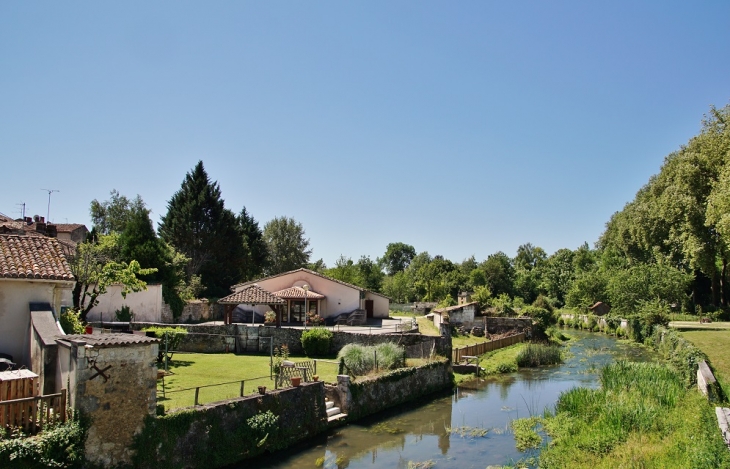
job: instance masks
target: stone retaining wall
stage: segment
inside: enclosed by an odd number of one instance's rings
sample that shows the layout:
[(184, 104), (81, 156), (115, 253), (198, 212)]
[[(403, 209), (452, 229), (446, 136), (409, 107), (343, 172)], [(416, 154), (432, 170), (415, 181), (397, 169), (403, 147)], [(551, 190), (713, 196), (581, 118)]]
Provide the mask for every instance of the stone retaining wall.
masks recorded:
[(532, 322), (532, 318), (514, 318), (492, 317), (485, 317), (484, 320), (486, 332), (490, 334), (501, 334), (512, 331), (517, 330), (524, 332), (529, 336), (529, 331), (531, 330)]
[[(135, 448), (137, 452), (134, 463), (135, 467), (142, 469), (189, 468), (218, 468), (259, 455), (268, 450), (276, 450), (319, 434), (327, 429), (324, 383), (320, 382), (309, 382), (295, 388), (267, 391), (265, 395), (255, 395), (193, 408), (189, 408), (163, 416), (148, 419), (143, 433), (137, 440)], [(258, 434), (247, 424), (247, 419), (267, 411), (279, 417), (275, 430), (267, 436)]]
[(420, 367), (398, 369), (373, 378), (359, 378), (352, 383), (349, 376), (343, 375), (338, 376), (335, 402), (338, 402), (343, 412), (348, 414), (348, 420), (355, 420), (438, 391), (449, 389), (452, 385), (453, 376), (450, 365), (446, 360), (433, 362)]

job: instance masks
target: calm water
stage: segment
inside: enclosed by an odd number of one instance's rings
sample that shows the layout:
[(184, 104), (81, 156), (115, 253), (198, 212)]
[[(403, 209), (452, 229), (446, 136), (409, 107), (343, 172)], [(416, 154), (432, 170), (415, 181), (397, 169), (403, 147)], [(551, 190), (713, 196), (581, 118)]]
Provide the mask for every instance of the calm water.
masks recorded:
[[(240, 468), (262, 467), (272, 469), (322, 467), (331, 469), (432, 467), (441, 468), (482, 468), (509, 464), (538, 453), (519, 453), (509, 427), (510, 420), (542, 413), (546, 407), (552, 408), (561, 392), (577, 386), (597, 387), (598, 383), (597, 374), (601, 367), (619, 358), (643, 361), (652, 359), (650, 352), (639, 346), (621, 343), (607, 336), (578, 331), (568, 331), (574, 338), (570, 343), (569, 354), (564, 364), (471, 381), (463, 384), (455, 390), (422, 402), (379, 414), (369, 419), (340, 428), (306, 444), (266, 458), (241, 463)], [(485, 435), (471, 433), (473, 429), (480, 431), (487, 430)]]

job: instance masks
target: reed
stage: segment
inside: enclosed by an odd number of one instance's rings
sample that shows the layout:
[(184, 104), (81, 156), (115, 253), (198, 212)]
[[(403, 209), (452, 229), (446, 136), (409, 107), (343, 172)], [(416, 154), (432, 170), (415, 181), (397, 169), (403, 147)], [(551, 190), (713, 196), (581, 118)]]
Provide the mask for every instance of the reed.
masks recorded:
[(529, 344), (519, 352), (516, 358), (517, 365), (520, 367), (532, 367), (562, 363), (562, 355), (560, 347), (556, 345), (533, 344)]

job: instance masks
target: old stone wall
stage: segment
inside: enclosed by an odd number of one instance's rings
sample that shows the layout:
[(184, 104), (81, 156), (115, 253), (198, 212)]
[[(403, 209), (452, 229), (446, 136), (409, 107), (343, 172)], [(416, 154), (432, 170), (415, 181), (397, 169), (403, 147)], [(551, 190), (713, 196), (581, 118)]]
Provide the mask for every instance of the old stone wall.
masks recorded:
[(348, 415), (348, 420), (355, 420), (363, 417), (444, 389), (449, 389), (452, 385), (452, 374), (451, 367), (447, 360), (431, 362), (420, 367), (398, 369), (373, 378), (359, 378), (353, 382), (345, 375), (338, 376), (338, 384), (336, 390), (342, 411)]
[(501, 334), (515, 330), (526, 333), (529, 337), (529, 331), (531, 330), (532, 322), (532, 318), (513, 318), (491, 317), (484, 317), (485, 325), (485, 330), (490, 334)]
[[(298, 387), (272, 391), (267, 391), (265, 395), (256, 395), (188, 409), (162, 416), (148, 419), (144, 433), (138, 440), (135, 466), (142, 469), (185, 468), (218, 468), (259, 455), (267, 450), (275, 450), (312, 437), (327, 429), (324, 382), (309, 382)], [(279, 418), (276, 426), (268, 436), (256, 432), (246, 421), (268, 411)]]

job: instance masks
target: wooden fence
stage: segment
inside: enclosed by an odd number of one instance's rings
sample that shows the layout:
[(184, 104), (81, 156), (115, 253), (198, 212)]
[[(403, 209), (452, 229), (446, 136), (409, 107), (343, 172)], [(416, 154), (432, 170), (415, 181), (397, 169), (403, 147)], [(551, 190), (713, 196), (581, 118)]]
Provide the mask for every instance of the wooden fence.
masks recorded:
[(496, 340), (458, 348), (452, 350), (452, 363), (460, 363), (463, 356), (479, 356), (485, 353), (519, 343), (524, 341), (525, 337), (524, 332), (511, 336)]
[(66, 421), (66, 392), (64, 388), (60, 393), (0, 401), (0, 428), (21, 428), (25, 434), (35, 434), (41, 431), (45, 425), (53, 423)]

